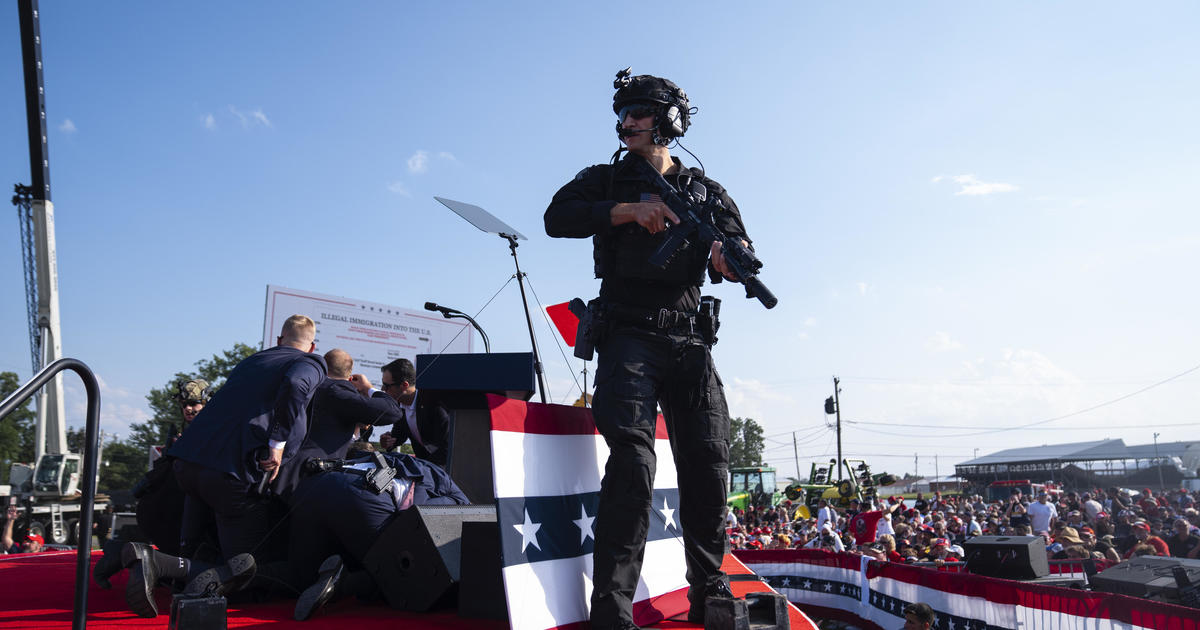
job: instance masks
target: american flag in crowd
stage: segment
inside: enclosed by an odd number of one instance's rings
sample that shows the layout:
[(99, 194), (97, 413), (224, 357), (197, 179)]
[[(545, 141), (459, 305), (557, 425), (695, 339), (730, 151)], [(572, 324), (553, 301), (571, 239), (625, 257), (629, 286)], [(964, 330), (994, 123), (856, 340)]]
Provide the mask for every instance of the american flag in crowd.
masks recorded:
[(662, 202), (661, 198), (658, 194), (648, 193), (641, 193), (640, 198), (640, 202)]
[[(556, 405), (539, 405), (489, 395), (495, 495), (501, 536), (503, 571), (510, 623), (513, 630), (541, 630), (549, 628), (588, 628), (595, 521), (601, 477), (609, 449), (597, 432), (589, 409)], [(679, 497), (674, 464), (664, 423), (659, 417), (656, 439), (657, 468), (647, 544), (641, 578), (635, 596), (634, 621), (645, 626), (687, 611), (685, 567), (678, 513)]]

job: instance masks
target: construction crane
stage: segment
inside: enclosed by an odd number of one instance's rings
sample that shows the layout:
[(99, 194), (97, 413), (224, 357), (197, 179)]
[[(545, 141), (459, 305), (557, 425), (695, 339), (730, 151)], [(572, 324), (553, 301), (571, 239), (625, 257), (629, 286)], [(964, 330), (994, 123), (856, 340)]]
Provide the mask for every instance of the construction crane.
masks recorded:
[[(37, 0), (18, 0), (18, 7), (22, 46), (32, 184), (28, 186), (16, 184), (13, 202), (18, 211), (26, 293), (32, 369), (34, 374), (62, 357), (55, 237), (54, 209), (51, 198), (45, 100), (39, 19)], [(16, 463), (11, 467), (8, 486), (0, 486), (0, 504), (14, 501), (19, 504), (27, 531), (44, 535), (50, 543), (75, 543), (78, 537), (77, 526), (82, 509), (78, 492), (81, 470), (81, 458), (67, 449), (62, 377), (59, 373), (41, 389), (36, 398), (35, 464)]]
[[(49, 161), (39, 19), (36, 0), (21, 0), (19, 4), (32, 184), (27, 187), (17, 184), (14, 202), (18, 208), (21, 231), (33, 373), (62, 357), (55, 238), (54, 212), (51, 196)], [(39, 461), (44, 454), (60, 454), (66, 452), (62, 378), (61, 373), (44, 387), (37, 397), (38, 429), (35, 444), (35, 456)]]

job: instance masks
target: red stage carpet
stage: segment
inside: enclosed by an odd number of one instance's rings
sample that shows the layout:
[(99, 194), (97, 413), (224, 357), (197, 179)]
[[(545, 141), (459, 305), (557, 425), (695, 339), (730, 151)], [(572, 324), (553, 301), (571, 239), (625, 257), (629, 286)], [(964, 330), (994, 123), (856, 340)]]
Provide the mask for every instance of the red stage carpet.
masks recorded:
[[(0, 630), (20, 630), (49, 628), (70, 629), (72, 616), (75, 552), (49, 552), (40, 554), (0, 556)], [(454, 610), (429, 613), (409, 613), (395, 610), (383, 605), (363, 605), (350, 597), (324, 609), (307, 622), (297, 622), (292, 619), (294, 601), (284, 601), (231, 607), (228, 612), (228, 628), (248, 628), (268, 624), (278, 627), (294, 626), (311, 630), (394, 628), (398, 625), (414, 630), (427, 628), (497, 630), (509, 627), (507, 622), (459, 618)], [(159, 609), (162, 614), (156, 619), (139, 618), (128, 611), (123, 596), (127, 573), (123, 572), (113, 579), (113, 589), (104, 590), (92, 583), (89, 589), (87, 624), (92, 628), (161, 628), (167, 625), (170, 602), (166, 589), (159, 589)], [(762, 582), (733, 582), (734, 594), (768, 590)], [(795, 630), (815, 629), (815, 625), (792, 607), (791, 627)], [(731, 556), (727, 556), (723, 569), (732, 574), (745, 574), (750, 572)], [(701, 626), (677, 621), (666, 621), (654, 627), (674, 630), (695, 629)], [(99, 552), (94, 552), (93, 562), (99, 558)]]

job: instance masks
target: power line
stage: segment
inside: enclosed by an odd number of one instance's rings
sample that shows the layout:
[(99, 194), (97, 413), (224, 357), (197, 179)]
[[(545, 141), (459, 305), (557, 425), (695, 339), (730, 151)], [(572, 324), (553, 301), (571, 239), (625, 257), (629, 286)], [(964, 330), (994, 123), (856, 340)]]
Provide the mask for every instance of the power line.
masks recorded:
[[(981, 431), (943, 435), (942, 438), (956, 438), (1027, 429), (1033, 427), (1080, 415), (1125, 400), (1182, 377), (1200, 369), (1200, 365), (1196, 365), (1182, 372), (1130, 393), (1074, 412), (1021, 425)], [(875, 432), (888, 435), (907, 435), (886, 432), (875, 430)], [(902, 426), (915, 426), (906, 424)], [(1109, 428), (1101, 426), (1096, 428)]]
[[(850, 424), (854, 425), (899, 426), (921, 428), (946, 429), (977, 429), (980, 427), (965, 425), (939, 425), (915, 424), (904, 422), (881, 422), (859, 421), (846, 421)], [(1025, 430), (1046, 431), (1109, 429), (1120, 429), (1143, 428), (1148, 425), (1143, 424), (1135, 425), (1110, 425), (1106, 425), (1083, 427), (1039, 427), (1029, 428)], [(1153, 427), (1165, 427), (1196, 426), (1200, 420), (1191, 422), (1162, 424), (1156, 423)]]

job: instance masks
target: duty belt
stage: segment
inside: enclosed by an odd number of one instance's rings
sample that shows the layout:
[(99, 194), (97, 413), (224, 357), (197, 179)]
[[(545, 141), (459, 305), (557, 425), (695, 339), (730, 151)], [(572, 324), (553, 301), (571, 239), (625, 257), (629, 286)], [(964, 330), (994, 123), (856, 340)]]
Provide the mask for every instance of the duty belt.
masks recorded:
[(648, 328), (661, 329), (667, 329), (687, 327), (689, 328), (693, 326), (696, 314), (691, 312), (671, 310), (665, 308), (655, 309), (636, 307), (610, 303), (606, 306), (609, 316), (616, 321)]

